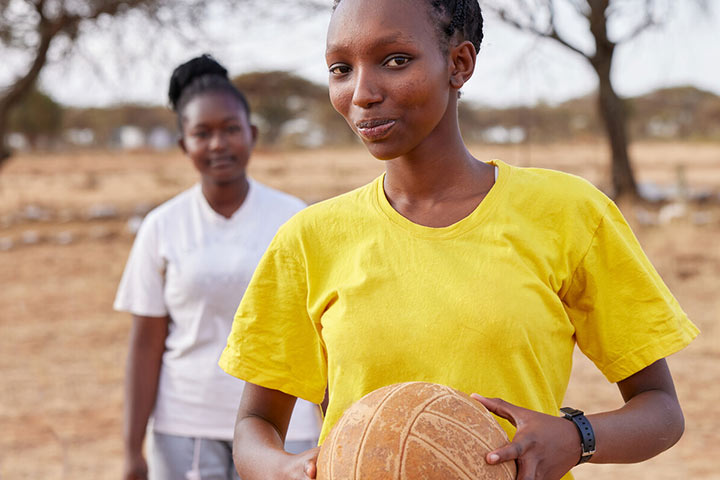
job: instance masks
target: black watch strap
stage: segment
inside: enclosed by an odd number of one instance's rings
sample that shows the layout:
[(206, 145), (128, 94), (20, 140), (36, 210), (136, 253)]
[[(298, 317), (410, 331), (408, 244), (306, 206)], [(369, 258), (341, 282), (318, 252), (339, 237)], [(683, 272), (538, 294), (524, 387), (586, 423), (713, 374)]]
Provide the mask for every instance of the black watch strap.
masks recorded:
[(568, 407), (564, 407), (559, 410), (563, 413), (565, 418), (573, 422), (579, 430), (581, 441), (582, 453), (577, 465), (584, 463), (590, 460), (596, 449), (596, 444), (594, 432), (589, 421), (585, 416), (583, 411)]

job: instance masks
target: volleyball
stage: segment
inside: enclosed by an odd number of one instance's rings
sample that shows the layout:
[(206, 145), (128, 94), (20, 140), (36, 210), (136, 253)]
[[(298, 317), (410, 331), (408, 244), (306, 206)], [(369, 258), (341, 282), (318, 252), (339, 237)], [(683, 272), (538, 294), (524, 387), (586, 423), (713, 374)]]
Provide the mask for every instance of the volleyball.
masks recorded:
[(486, 454), (510, 442), (507, 435), (485, 407), (465, 394), (447, 386), (423, 382), (408, 382), (386, 386), (367, 394), (347, 409), (323, 442), (317, 461), (317, 480), (513, 480), (517, 475), (514, 461), (491, 466), (485, 462)]

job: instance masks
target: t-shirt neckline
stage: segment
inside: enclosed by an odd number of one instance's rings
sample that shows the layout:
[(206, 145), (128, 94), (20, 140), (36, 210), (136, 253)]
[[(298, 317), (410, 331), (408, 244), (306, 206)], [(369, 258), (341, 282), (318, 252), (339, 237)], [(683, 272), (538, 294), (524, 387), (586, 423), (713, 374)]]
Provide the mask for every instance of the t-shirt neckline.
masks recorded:
[(243, 202), (229, 218), (222, 215), (213, 209), (209, 203), (202, 190), (202, 185), (199, 183), (196, 184), (196, 195), (201, 206), (207, 216), (212, 219), (215, 223), (224, 225), (236, 223), (240, 218), (244, 217), (246, 212), (250, 209), (249, 205), (253, 204), (257, 191), (257, 187), (253, 179), (248, 176), (247, 178), (248, 184), (248, 191)]
[(392, 207), (387, 198), (384, 191), (384, 184), (385, 172), (375, 180), (375, 202), (378, 210), (397, 226), (416, 236), (427, 238), (446, 238), (458, 236), (480, 224), (491, 212), (500, 201), (499, 198), (509, 181), (509, 177), (512, 171), (510, 166), (499, 160), (494, 159), (484, 163), (497, 167), (495, 183), (485, 197), (470, 214), (449, 226), (441, 227), (430, 227), (415, 223), (403, 216)]

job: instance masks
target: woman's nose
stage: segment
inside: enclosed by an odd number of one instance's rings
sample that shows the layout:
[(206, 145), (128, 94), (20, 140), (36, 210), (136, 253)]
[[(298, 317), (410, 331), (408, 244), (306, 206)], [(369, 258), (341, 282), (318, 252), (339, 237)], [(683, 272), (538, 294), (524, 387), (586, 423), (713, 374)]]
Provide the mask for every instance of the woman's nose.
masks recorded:
[(363, 108), (368, 108), (373, 105), (382, 101), (382, 87), (380, 83), (378, 75), (368, 69), (356, 70), (355, 82), (352, 101), (354, 105)]
[(221, 150), (225, 148), (226, 143), (226, 139), (224, 134), (221, 130), (217, 130), (212, 133), (209, 146), (211, 150)]

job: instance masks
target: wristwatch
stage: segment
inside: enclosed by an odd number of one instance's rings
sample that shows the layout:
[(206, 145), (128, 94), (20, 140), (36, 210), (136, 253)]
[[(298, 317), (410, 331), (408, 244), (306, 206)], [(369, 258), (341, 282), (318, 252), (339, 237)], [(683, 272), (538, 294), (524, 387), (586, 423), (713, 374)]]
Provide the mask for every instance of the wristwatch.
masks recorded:
[(596, 450), (596, 444), (594, 432), (589, 421), (585, 416), (583, 411), (568, 407), (564, 407), (559, 410), (565, 415), (563, 417), (573, 422), (579, 431), (581, 439), (582, 453), (577, 465), (588, 462)]

